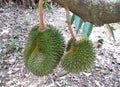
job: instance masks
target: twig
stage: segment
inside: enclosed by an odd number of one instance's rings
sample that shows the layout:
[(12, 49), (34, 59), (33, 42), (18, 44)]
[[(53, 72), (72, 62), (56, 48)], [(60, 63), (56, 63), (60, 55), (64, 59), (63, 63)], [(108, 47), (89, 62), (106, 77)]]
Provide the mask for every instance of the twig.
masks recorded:
[(69, 17), (69, 8), (67, 7), (65, 8), (66, 14), (66, 22), (68, 25), (69, 30), (73, 39), (74, 43), (77, 41), (72, 29), (72, 28)]
[(46, 30), (45, 29), (45, 28), (43, 16), (43, 0), (39, 0), (39, 11), (40, 23), (40, 31)]

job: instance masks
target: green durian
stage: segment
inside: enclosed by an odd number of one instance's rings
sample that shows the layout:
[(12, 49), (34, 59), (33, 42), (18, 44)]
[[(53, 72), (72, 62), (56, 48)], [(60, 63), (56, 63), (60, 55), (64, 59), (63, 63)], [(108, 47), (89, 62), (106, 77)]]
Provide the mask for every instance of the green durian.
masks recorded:
[[(32, 52), (29, 56), (29, 58), (27, 58), (27, 63), (26, 63), (29, 70), (34, 74), (38, 76), (44, 76), (49, 74), (53, 72), (53, 69), (55, 69), (61, 58), (64, 52), (65, 45), (64, 43), (64, 39), (61, 33), (54, 27), (50, 25), (47, 25), (47, 29), (44, 31), (40, 31), (42, 32), (38, 31), (36, 32), (37, 36), (38, 37), (33, 39), (36, 39), (35, 46)], [(28, 52), (26, 52), (26, 54), (29, 53), (29, 51), (27, 50)]]
[(92, 42), (86, 38), (83, 38), (79, 41), (78, 41), (75, 43), (74, 44), (70, 42), (71, 43), (71, 47), (70, 48), (64, 56), (61, 62), (62, 65), (65, 70), (72, 73), (79, 73), (84, 71), (90, 68), (94, 62), (95, 58), (95, 49)]
[(35, 48), (36, 46), (36, 42), (39, 32), (38, 30), (39, 26), (34, 26), (31, 30), (29, 34), (26, 46), (25, 45), (24, 56), (25, 65), (27, 68), (27, 62), (31, 54)]

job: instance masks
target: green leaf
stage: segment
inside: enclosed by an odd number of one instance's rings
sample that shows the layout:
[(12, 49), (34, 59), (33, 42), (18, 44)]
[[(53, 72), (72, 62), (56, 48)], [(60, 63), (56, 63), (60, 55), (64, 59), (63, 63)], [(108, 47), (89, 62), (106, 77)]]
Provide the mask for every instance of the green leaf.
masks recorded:
[[(77, 35), (83, 23), (83, 20), (78, 16), (74, 14), (72, 14), (71, 16), (70, 14), (71, 24), (73, 24), (74, 23), (76, 31), (76, 33)], [(86, 22), (83, 27), (82, 32), (83, 35), (87, 37), (89, 37), (91, 33), (93, 28), (93, 24), (92, 24), (88, 22)]]
[(76, 34), (78, 34), (79, 30), (81, 27), (83, 23), (83, 20), (79, 17), (76, 15), (75, 18), (75, 22)]
[(72, 17), (70, 14), (71, 23), (72, 25), (75, 19), (75, 14), (72, 14)]
[(34, 7), (36, 9), (39, 7), (37, 2)]
[(106, 26), (110, 34), (114, 40), (115, 42), (115, 38), (113, 30), (114, 30), (114, 27), (110, 26), (112, 25), (106, 24)]
[(90, 22), (85, 22), (85, 23), (82, 30), (82, 34), (87, 37), (89, 37), (91, 33), (93, 28), (93, 24), (89, 23)]
[(79, 30), (81, 27), (83, 23), (83, 20), (78, 16), (74, 14), (72, 14), (71, 16), (70, 14), (71, 24), (75, 23), (73, 24), (75, 24), (76, 34), (78, 34)]

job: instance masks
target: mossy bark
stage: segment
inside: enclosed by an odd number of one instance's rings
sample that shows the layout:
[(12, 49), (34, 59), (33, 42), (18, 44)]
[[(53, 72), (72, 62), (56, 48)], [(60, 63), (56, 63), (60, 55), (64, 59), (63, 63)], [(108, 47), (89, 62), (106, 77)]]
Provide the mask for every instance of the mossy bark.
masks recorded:
[(96, 25), (96, 26), (100, 26), (104, 24), (119, 22), (120, 22), (120, 0), (51, 0), (57, 3), (63, 7), (67, 7), (66, 6), (70, 9), (70, 11), (79, 16), (85, 21), (88, 21)]

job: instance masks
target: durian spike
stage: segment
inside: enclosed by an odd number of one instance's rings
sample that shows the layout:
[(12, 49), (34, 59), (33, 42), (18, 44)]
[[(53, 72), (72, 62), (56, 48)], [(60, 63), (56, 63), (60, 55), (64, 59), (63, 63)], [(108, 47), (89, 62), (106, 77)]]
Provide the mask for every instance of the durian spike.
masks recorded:
[(74, 42), (75, 44), (76, 42), (77, 41), (72, 29), (72, 28), (69, 17), (69, 8), (67, 7), (65, 8), (66, 14), (66, 23), (68, 24), (68, 28), (70, 32)]
[(39, 0), (39, 14), (40, 22), (40, 26), (39, 30), (41, 31), (45, 30), (45, 28), (43, 16), (43, 0)]

